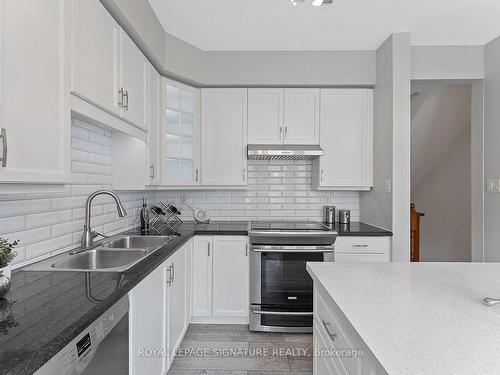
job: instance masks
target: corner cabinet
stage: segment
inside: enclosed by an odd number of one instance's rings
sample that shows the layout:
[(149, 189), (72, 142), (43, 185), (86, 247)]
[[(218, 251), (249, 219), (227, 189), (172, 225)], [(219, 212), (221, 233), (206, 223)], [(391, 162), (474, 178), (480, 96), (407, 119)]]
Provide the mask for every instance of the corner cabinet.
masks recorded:
[(250, 88), (248, 92), (248, 143), (253, 144), (318, 144), (320, 133), (319, 117), (320, 95), (320, 89), (302, 88), (281, 89), (277, 88)]
[[(71, 124), (69, 88), (70, 42), (69, 38), (70, 22), (70, 7), (66, 0), (0, 0), (0, 178), (0, 183), (12, 183), (16, 184), (31, 183), (58, 184), (68, 183), (70, 175), (70, 157), (69, 153)], [(2, 191), (9, 186), (3, 185)]]
[(368, 190), (373, 186), (373, 89), (321, 89), (321, 96), (320, 124), (321, 139), (320, 144), (325, 154), (313, 162), (313, 186), (319, 189)]
[(162, 125), (160, 135), (162, 169), (161, 173), (162, 179), (162, 185), (175, 186), (195, 186), (200, 184), (200, 145), (199, 90), (183, 84), (163, 78), (162, 83), (163, 98), (162, 115)]
[(219, 323), (224, 324), (234, 323), (239, 324), (247, 324), (249, 313), (249, 273), (248, 236), (197, 236), (194, 241), (193, 264), (193, 279), (192, 283), (193, 303), (192, 322), (197, 323), (215, 324)]
[(201, 150), (202, 160), (201, 170), (202, 168), (201, 180), (203, 185), (210, 186), (247, 186), (247, 157), (246, 153), (247, 139), (247, 89), (231, 88), (218, 88), (216, 89), (201, 89), (201, 104), (202, 146)]

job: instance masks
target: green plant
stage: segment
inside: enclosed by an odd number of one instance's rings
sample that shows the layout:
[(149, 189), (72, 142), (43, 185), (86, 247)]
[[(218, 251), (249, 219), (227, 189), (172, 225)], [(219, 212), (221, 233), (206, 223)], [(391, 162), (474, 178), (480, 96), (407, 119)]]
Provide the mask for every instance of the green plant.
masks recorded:
[(13, 252), (14, 247), (18, 245), (19, 241), (15, 240), (17, 241), (10, 242), (6, 239), (0, 238), (0, 268), (4, 268), (5, 267), (14, 259), (17, 254), (14, 250)]

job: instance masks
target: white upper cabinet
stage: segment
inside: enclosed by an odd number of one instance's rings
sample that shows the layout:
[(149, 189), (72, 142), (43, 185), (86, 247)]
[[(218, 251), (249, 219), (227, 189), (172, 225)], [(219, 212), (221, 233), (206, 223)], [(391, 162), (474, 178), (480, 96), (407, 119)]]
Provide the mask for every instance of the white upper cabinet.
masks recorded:
[(148, 61), (139, 49), (125, 32), (121, 29), (120, 42), (120, 54), (121, 52), (119, 103), (121, 103), (122, 112), (122, 116), (129, 121), (144, 130), (147, 130), (147, 73)]
[[(148, 61), (139, 49), (108, 12), (99, 0), (72, 0), (71, 29), (71, 90), (74, 95), (84, 100), (84, 102), (74, 101), (73, 109), (87, 116), (109, 125), (121, 131), (127, 131), (132, 134), (137, 134), (126, 128), (128, 122), (141, 131), (147, 131), (148, 117)], [(108, 118), (104, 113), (96, 112), (95, 107), (114, 115), (125, 122), (116, 123), (116, 118)], [(94, 107), (89, 107), (83, 103), (91, 103)]]
[(319, 89), (281, 89), (248, 89), (248, 143), (253, 144), (319, 144)]
[(149, 106), (148, 129), (148, 145), (147, 149), (148, 155), (149, 177), (149, 185), (156, 185), (160, 184), (160, 170), (161, 166), (160, 149), (160, 145), (161, 111), (160, 109), (162, 104), (161, 85), (161, 76), (152, 65), (149, 65), (148, 86), (149, 93), (148, 102)]
[(320, 131), (319, 126), (319, 121), (320, 89), (284, 89), (284, 144), (318, 144)]
[(163, 79), (163, 107), (162, 114), (163, 122), (161, 135), (162, 153), (162, 185), (176, 185), (187, 186), (200, 184), (200, 130), (199, 107), (199, 90), (174, 81)]
[(313, 162), (313, 184), (318, 188), (333, 188), (355, 190), (369, 190), (373, 183), (373, 89), (321, 89), (321, 145), (325, 154)]
[(283, 89), (248, 89), (248, 144), (281, 144), (283, 141)]
[(201, 89), (202, 95), (201, 101), (202, 115), (201, 125), (202, 129), (202, 184), (215, 186), (219, 185), (226, 186), (243, 186), (247, 184), (247, 158), (246, 154), (247, 138), (247, 90), (236, 88), (223, 88), (219, 89)]
[(70, 62), (69, 29), (70, 13), (69, 4), (63, 0), (2, 0), (0, 6), (0, 160), (0, 183), (38, 183), (56, 184), (69, 182), (70, 160), (69, 150), (71, 125), (69, 101), (69, 68)]
[(119, 49), (120, 27), (104, 7), (98, 0), (71, 0), (71, 89), (74, 94), (91, 103), (113, 113), (120, 115), (121, 109), (118, 105), (119, 77)]

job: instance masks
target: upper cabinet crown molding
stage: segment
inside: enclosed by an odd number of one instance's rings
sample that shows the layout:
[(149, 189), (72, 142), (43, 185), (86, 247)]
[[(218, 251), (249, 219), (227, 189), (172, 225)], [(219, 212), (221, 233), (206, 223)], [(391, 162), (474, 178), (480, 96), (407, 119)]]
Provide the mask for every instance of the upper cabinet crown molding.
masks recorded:
[(60, 184), (69, 182), (70, 174), (70, 136), (71, 126), (69, 93), (70, 71), (70, 11), (69, 4), (64, 0), (1, 0), (0, 5), (0, 83), (0, 129), (0, 136), (0, 183), (31, 183)]
[(253, 144), (319, 144), (319, 115), (320, 93), (319, 89), (309, 88), (282, 89), (278, 88), (270, 88), (268, 89), (248, 89), (248, 143)]
[(313, 162), (313, 184), (319, 189), (360, 190), (369, 190), (373, 185), (373, 89), (321, 89), (321, 145), (325, 154)]

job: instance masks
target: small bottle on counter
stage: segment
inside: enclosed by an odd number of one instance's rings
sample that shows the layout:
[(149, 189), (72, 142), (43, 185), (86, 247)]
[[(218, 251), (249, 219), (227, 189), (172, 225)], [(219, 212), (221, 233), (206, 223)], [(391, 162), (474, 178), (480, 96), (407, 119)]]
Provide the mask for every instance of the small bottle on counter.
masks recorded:
[(140, 231), (141, 229), (141, 235), (144, 235), (148, 233), (150, 228), (149, 227), (149, 214), (146, 199), (147, 198), (143, 198), (143, 203), (140, 214), (140, 220), (141, 226)]

